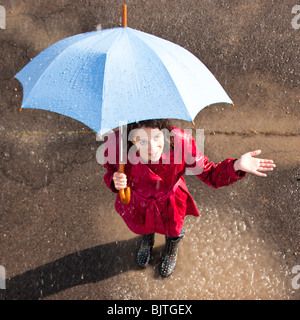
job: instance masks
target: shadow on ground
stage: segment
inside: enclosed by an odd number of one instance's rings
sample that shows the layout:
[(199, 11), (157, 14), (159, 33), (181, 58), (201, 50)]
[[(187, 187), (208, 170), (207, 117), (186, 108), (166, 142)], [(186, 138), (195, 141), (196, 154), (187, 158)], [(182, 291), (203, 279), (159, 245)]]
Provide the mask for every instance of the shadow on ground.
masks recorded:
[(76, 252), (16, 276), (6, 281), (6, 289), (4, 295), (2, 292), (2, 298), (9, 300), (16, 299), (24, 300), (39, 299), (79, 285), (83, 285), (89, 283), (94, 283), (112, 277), (130, 270), (138, 270), (137, 264), (131, 255), (124, 255), (124, 252), (132, 252), (136, 251), (139, 241), (139, 236), (132, 239), (118, 242), (113, 242), (97, 246)]

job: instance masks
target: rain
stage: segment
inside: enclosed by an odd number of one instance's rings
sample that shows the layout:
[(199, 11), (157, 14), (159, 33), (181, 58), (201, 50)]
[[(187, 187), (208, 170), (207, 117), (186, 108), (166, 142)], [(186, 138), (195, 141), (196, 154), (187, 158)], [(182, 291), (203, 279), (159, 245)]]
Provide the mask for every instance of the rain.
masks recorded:
[[(178, 260), (173, 275), (166, 279), (160, 278), (159, 271), (166, 238), (157, 233), (150, 265), (144, 270), (138, 268), (135, 257), (142, 237), (129, 230), (115, 209), (115, 194), (108, 189), (103, 180), (106, 170), (97, 158), (104, 142), (99, 140), (95, 132), (80, 122), (50, 111), (29, 109), (19, 110), (22, 103), (23, 87), (13, 76), (43, 50), (60, 40), (81, 33), (118, 27), (120, 22), (122, 1), (109, 0), (73, 1), (27, 1), (2, 1), (0, 19), (0, 54), (2, 63), (0, 113), (0, 174), (1, 178), (0, 233), (0, 267), (5, 268), (5, 290), (0, 290), (0, 299), (99, 300), (299, 300), (300, 231), (299, 186), (300, 182), (299, 123), (300, 111), (299, 76), (300, 70), (299, 59), (300, 45), (299, 14), (295, 1), (290, 0), (278, 3), (262, 1), (210, 1), (180, 0), (175, 3), (168, 1), (127, 0), (129, 26), (173, 42), (187, 49), (202, 61), (226, 90), (235, 105), (213, 104), (202, 110), (194, 120), (195, 126), (185, 121), (171, 120), (174, 125), (195, 134), (201, 128), (204, 141), (200, 148), (214, 163), (229, 158), (238, 158), (242, 153), (260, 148), (264, 157), (274, 159), (277, 167), (266, 179), (249, 175), (231, 186), (217, 189), (210, 188), (192, 175), (184, 175), (186, 183), (200, 213), (200, 217), (187, 216), (184, 223), (185, 235), (179, 246)], [(123, 114), (113, 114), (121, 119)]]

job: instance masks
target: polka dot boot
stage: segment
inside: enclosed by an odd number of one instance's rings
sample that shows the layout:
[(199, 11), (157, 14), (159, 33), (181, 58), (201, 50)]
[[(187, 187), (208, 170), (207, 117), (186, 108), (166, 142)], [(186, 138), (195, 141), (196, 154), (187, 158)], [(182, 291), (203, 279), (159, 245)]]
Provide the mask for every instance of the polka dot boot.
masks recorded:
[(154, 245), (154, 233), (146, 235), (144, 235), (142, 237), (142, 241), (140, 247), (138, 251), (137, 257), (137, 261), (140, 267), (142, 268), (146, 268), (148, 265), (151, 257), (151, 253)]
[(168, 237), (166, 237), (166, 242), (165, 255), (163, 259), (160, 271), (161, 277), (165, 278), (170, 276), (173, 272), (176, 264), (178, 251), (178, 245), (182, 237), (177, 238), (173, 239)]

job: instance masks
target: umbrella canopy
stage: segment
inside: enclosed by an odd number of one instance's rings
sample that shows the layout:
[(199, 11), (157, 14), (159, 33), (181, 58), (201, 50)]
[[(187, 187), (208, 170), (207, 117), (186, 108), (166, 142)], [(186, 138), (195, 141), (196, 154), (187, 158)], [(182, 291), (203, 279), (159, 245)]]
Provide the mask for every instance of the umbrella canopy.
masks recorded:
[(127, 27), (120, 27), (76, 35), (60, 41), (46, 49), (30, 62), (15, 76), (23, 85), (23, 95), (22, 108), (37, 108), (59, 113), (75, 119), (83, 123), (101, 135), (119, 126), (120, 120), (124, 124), (148, 119), (159, 118), (179, 119), (193, 121), (199, 111), (210, 104), (221, 102), (233, 103), (227, 94), (212, 74), (199, 59), (185, 49), (171, 42), (149, 34)]

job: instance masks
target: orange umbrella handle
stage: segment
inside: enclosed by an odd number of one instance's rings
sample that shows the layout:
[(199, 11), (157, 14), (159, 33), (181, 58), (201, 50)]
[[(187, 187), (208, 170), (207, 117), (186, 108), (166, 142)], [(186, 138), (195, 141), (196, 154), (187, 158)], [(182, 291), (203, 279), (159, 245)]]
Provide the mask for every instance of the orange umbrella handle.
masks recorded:
[(123, 4), (122, 7), (122, 27), (127, 27), (127, 5)]
[[(125, 189), (119, 190), (119, 193), (122, 203), (127, 204), (130, 202), (131, 193), (130, 188), (131, 187), (126, 187)], [(125, 164), (121, 163), (119, 165), (119, 172), (124, 173), (125, 171)]]

